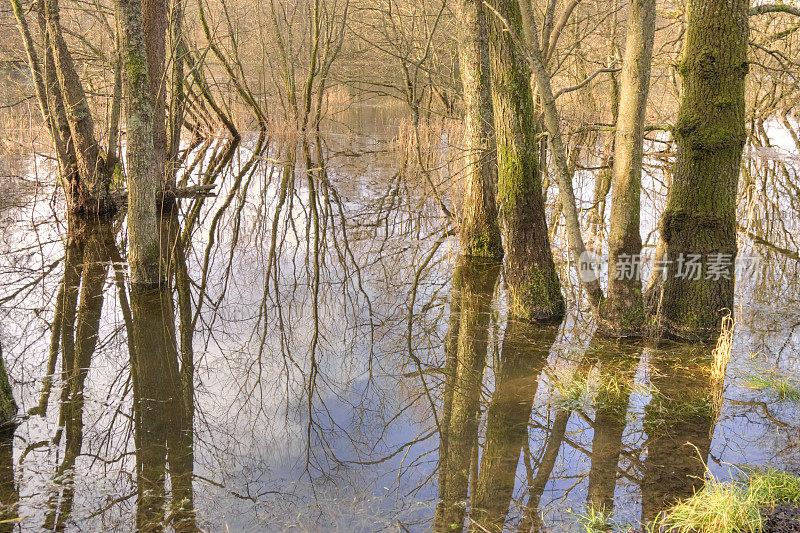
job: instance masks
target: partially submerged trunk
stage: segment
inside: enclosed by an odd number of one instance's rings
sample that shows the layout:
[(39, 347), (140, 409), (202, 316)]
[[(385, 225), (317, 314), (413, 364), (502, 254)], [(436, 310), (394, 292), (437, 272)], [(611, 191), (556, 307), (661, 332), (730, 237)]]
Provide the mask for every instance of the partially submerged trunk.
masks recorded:
[[(544, 123), (548, 134), (555, 174), (555, 178), (559, 188), (560, 205), (564, 215), (568, 242), (574, 263), (583, 282), (591, 305), (597, 310), (603, 298), (602, 290), (596, 277), (592, 275), (585, 275), (586, 269), (590, 266), (582, 234), (579, 214), (572, 181), (572, 174), (562, 136), (560, 118), (551, 84), (551, 78), (545, 66), (545, 60), (540, 47), (537, 26), (530, 15), (524, 25), (529, 54), (527, 59), (530, 63), (535, 83), (541, 100)], [(512, 0), (511, 3), (519, 10), (519, 0)], [(511, 29), (520, 27), (511, 23)]]
[(74, 184), (67, 190), (67, 199), (70, 210), (77, 213), (94, 214), (108, 213), (115, 210), (116, 206), (110, 193), (110, 174), (105, 158), (95, 136), (94, 123), (82, 83), (75, 69), (74, 61), (63, 36), (60, 20), (58, 0), (42, 0), (46, 31), (46, 40), (52, 53), (54, 66), (74, 150), (77, 166)]
[(665, 243), (665, 260), (669, 262), (669, 271), (664, 280), (661, 298), (653, 298), (655, 307), (651, 309), (657, 331), (669, 337), (694, 341), (712, 341), (720, 331), (721, 318), (733, 309), (734, 289), (734, 263), (737, 252), (736, 231), (736, 199), (741, 157), (746, 138), (744, 89), (748, 66), (748, 0), (690, 0), (687, 9), (687, 34), (679, 69), (683, 82), (683, 91), (675, 131), (677, 150), (673, 181), (661, 223), (661, 234)]
[(649, 87), (656, 14), (655, 0), (632, 0), (629, 5), (626, 47), (621, 78), (621, 95), (615, 137), (615, 148), (612, 179), (612, 198), (609, 240), (609, 276), (607, 296), (601, 307), (601, 314), (603, 327), (618, 336), (637, 336), (641, 334), (644, 318), (640, 261), (642, 242), (640, 231), (640, 203), (644, 132)]
[(162, 182), (158, 158), (154, 146), (154, 117), (148, 61), (141, 6), (137, 0), (117, 0), (117, 7), (120, 18), (126, 77), (126, 99), (128, 195), (129, 258), (132, 284), (154, 286), (160, 284), (161, 276), (158, 231), (158, 212), (156, 199)]
[(552, 320), (564, 315), (564, 303), (549, 241), (539, 168), (536, 125), (528, 66), (522, 52), (514, 42), (505, 25), (507, 20), (513, 28), (520, 28), (522, 23), (517, 0), (496, 0), (490, 5), (495, 13), (488, 17), (493, 102), (498, 172), (498, 201), (501, 207), (501, 219), (505, 240), (506, 263), (505, 276), (508, 286), (511, 313), (517, 317), (529, 320)]
[(483, 0), (460, 0), (457, 5), (460, 24), (459, 35), (459, 62), (464, 95), (465, 151), (465, 186), (460, 237), (461, 241), (461, 251), (462, 255), (500, 259), (503, 254), (500, 232), (497, 217), (496, 193), (497, 170), (494, 149), (494, 138), (489, 66), (488, 40)]

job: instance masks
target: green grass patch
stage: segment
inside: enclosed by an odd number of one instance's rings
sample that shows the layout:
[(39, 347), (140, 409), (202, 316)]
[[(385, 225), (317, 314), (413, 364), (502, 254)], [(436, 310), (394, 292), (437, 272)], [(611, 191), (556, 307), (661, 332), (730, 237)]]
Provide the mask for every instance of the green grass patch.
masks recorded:
[(614, 530), (614, 524), (611, 519), (611, 514), (602, 509), (590, 504), (588, 504), (584, 513), (576, 513), (579, 527), (586, 533), (591, 533), (608, 532)]
[(763, 526), (762, 509), (770, 508), (777, 504), (787, 502), (800, 502), (800, 478), (782, 471), (771, 469), (745, 471), (741, 477), (731, 482), (721, 483), (713, 479), (709, 480), (703, 488), (693, 496), (679, 503), (671, 509), (661, 514), (653, 525), (652, 531), (664, 531), (673, 533), (731, 533), (738, 532), (761, 533)]
[(780, 375), (774, 372), (767, 372), (760, 374), (756, 374), (748, 376), (744, 379), (744, 386), (748, 388), (773, 392), (777, 397), (779, 401), (788, 400), (792, 402), (800, 402), (800, 384), (796, 381)]

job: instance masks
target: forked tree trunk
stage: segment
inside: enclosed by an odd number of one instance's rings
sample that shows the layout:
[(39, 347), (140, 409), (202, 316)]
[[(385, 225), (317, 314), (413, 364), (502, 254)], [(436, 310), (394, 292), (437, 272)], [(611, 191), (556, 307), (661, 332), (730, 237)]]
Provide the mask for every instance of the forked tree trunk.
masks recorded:
[(117, 0), (117, 7), (120, 17), (126, 76), (126, 124), (127, 138), (128, 202), (129, 258), (132, 284), (156, 286), (160, 280), (160, 266), (156, 198), (161, 182), (157, 158), (154, 151), (153, 120), (153, 109), (147, 56), (143, 25), (141, 0)]
[[(568, 157), (563, 142), (559, 115), (551, 83), (551, 78), (545, 66), (546, 59), (541, 50), (538, 37), (538, 28), (531, 17), (524, 25), (529, 28), (524, 34), (528, 43), (529, 60), (533, 71), (535, 85), (538, 90), (542, 106), (543, 121), (548, 134), (556, 181), (558, 185), (561, 206), (564, 216), (568, 242), (578, 274), (582, 278), (590, 303), (594, 309), (598, 309), (603, 297), (602, 290), (596, 276), (585, 276), (581, 275), (589, 265), (582, 233), (580, 219), (572, 179), (573, 174), (569, 167)], [(511, 1), (518, 9), (519, 1)]]
[(464, 96), (465, 148), (465, 185), (460, 238), (462, 255), (500, 259), (503, 255), (501, 238), (497, 218), (496, 193), (497, 169), (493, 146), (494, 140), (489, 65), (488, 37), (482, 0), (460, 0), (457, 7), (460, 21), (459, 50), (459, 60)]
[[(683, 91), (675, 131), (677, 150), (673, 182), (661, 224), (661, 231), (665, 244), (665, 259), (670, 262), (670, 269), (664, 281), (660, 307), (652, 310), (657, 318), (657, 330), (667, 336), (687, 340), (713, 340), (720, 331), (721, 316), (733, 308), (734, 290), (733, 262), (737, 253), (736, 232), (736, 199), (741, 157), (746, 138), (744, 89), (748, 66), (748, 0), (689, 0), (687, 10), (687, 34), (679, 69), (683, 82)], [(699, 275), (687, 275), (686, 263), (690, 260), (699, 261), (703, 267)], [(676, 270), (682, 264), (683, 272)]]
[(72, 211), (81, 213), (96, 214), (111, 212), (116, 208), (109, 191), (110, 177), (94, 131), (94, 123), (83, 86), (75, 68), (74, 62), (63, 36), (60, 21), (58, 0), (41, 0), (43, 4), (47, 34), (47, 41), (50, 45), (68, 124), (74, 148), (78, 171), (74, 191), (68, 191), (67, 197)]
[(505, 276), (508, 286), (511, 313), (517, 317), (532, 320), (550, 320), (560, 318), (564, 313), (564, 302), (552, 255), (545, 217), (536, 138), (536, 127), (528, 66), (522, 52), (516, 45), (506, 27), (506, 20), (515, 30), (522, 26), (518, 0), (495, 0), (489, 5), (495, 13), (488, 17), (492, 88), (498, 171), (498, 201), (501, 207), (501, 221), (504, 234), (506, 255)]
[(609, 239), (609, 275), (607, 298), (601, 307), (601, 315), (604, 326), (617, 336), (639, 336), (644, 322), (644, 310), (639, 258), (642, 246), (640, 230), (640, 200), (644, 131), (649, 87), (656, 14), (655, 0), (631, 0), (629, 7), (625, 55), (621, 77), (621, 98), (615, 136), (615, 150), (612, 179), (612, 200)]

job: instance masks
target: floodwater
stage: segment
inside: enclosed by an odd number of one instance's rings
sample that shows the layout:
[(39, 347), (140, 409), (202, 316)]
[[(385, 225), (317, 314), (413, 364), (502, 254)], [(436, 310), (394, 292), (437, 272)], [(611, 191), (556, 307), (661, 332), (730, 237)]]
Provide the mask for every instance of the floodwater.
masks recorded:
[[(124, 220), (94, 224), (68, 220), (52, 187), (35, 183), (35, 175), (47, 183), (47, 163), (40, 157), (0, 157), (4, 171), (0, 179), (0, 342), (22, 422), (0, 445), (1, 530), (56, 530), (301, 531), (455, 531), (461, 523), (474, 530), (579, 531), (592, 509), (605, 511), (620, 530), (640, 528), (682, 496), (691, 495), (708, 476), (728, 480), (747, 466), (768, 465), (800, 473), (798, 404), (764, 384), (770, 380), (800, 381), (800, 306), (796, 262), (786, 255), (798, 222), (794, 196), (782, 197), (780, 158), (750, 153), (749, 182), (778, 191), (767, 198), (744, 191), (742, 205), (759, 233), (785, 252), (742, 239), (742, 251), (762, 258), (757, 269), (739, 283), (732, 347), (712, 354), (713, 346), (613, 342), (595, 335), (589, 314), (572, 298), (570, 315), (560, 324), (534, 325), (508, 320), (500, 266), (458, 259), (455, 237), (422, 181), (403, 171), (391, 142), (397, 132), (391, 112), (364, 106), (322, 139), (290, 146), (251, 133), (237, 146), (222, 138), (193, 148), (184, 162), (186, 180), (216, 184), (218, 197), (183, 200), (178, 212), (164, 215), (162, 244), (172, 283), (156, 291), (130, 290), (126, 278)], [(654, 186), (643, 201), (651, 209), (664, 199)], [(568, 264), (560, 266), (568, 297), (574, 293)], [(435, 177), (447, 188), (448, 170), (442, 163)]]

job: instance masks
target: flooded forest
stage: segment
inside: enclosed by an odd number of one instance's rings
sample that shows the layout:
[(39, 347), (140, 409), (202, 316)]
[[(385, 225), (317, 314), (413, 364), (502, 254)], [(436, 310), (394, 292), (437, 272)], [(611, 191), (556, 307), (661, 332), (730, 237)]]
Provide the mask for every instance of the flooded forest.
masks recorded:
[(353, 532), (800, 532), (800, 2), (789, 0), (0, 0), (0, 531)]

